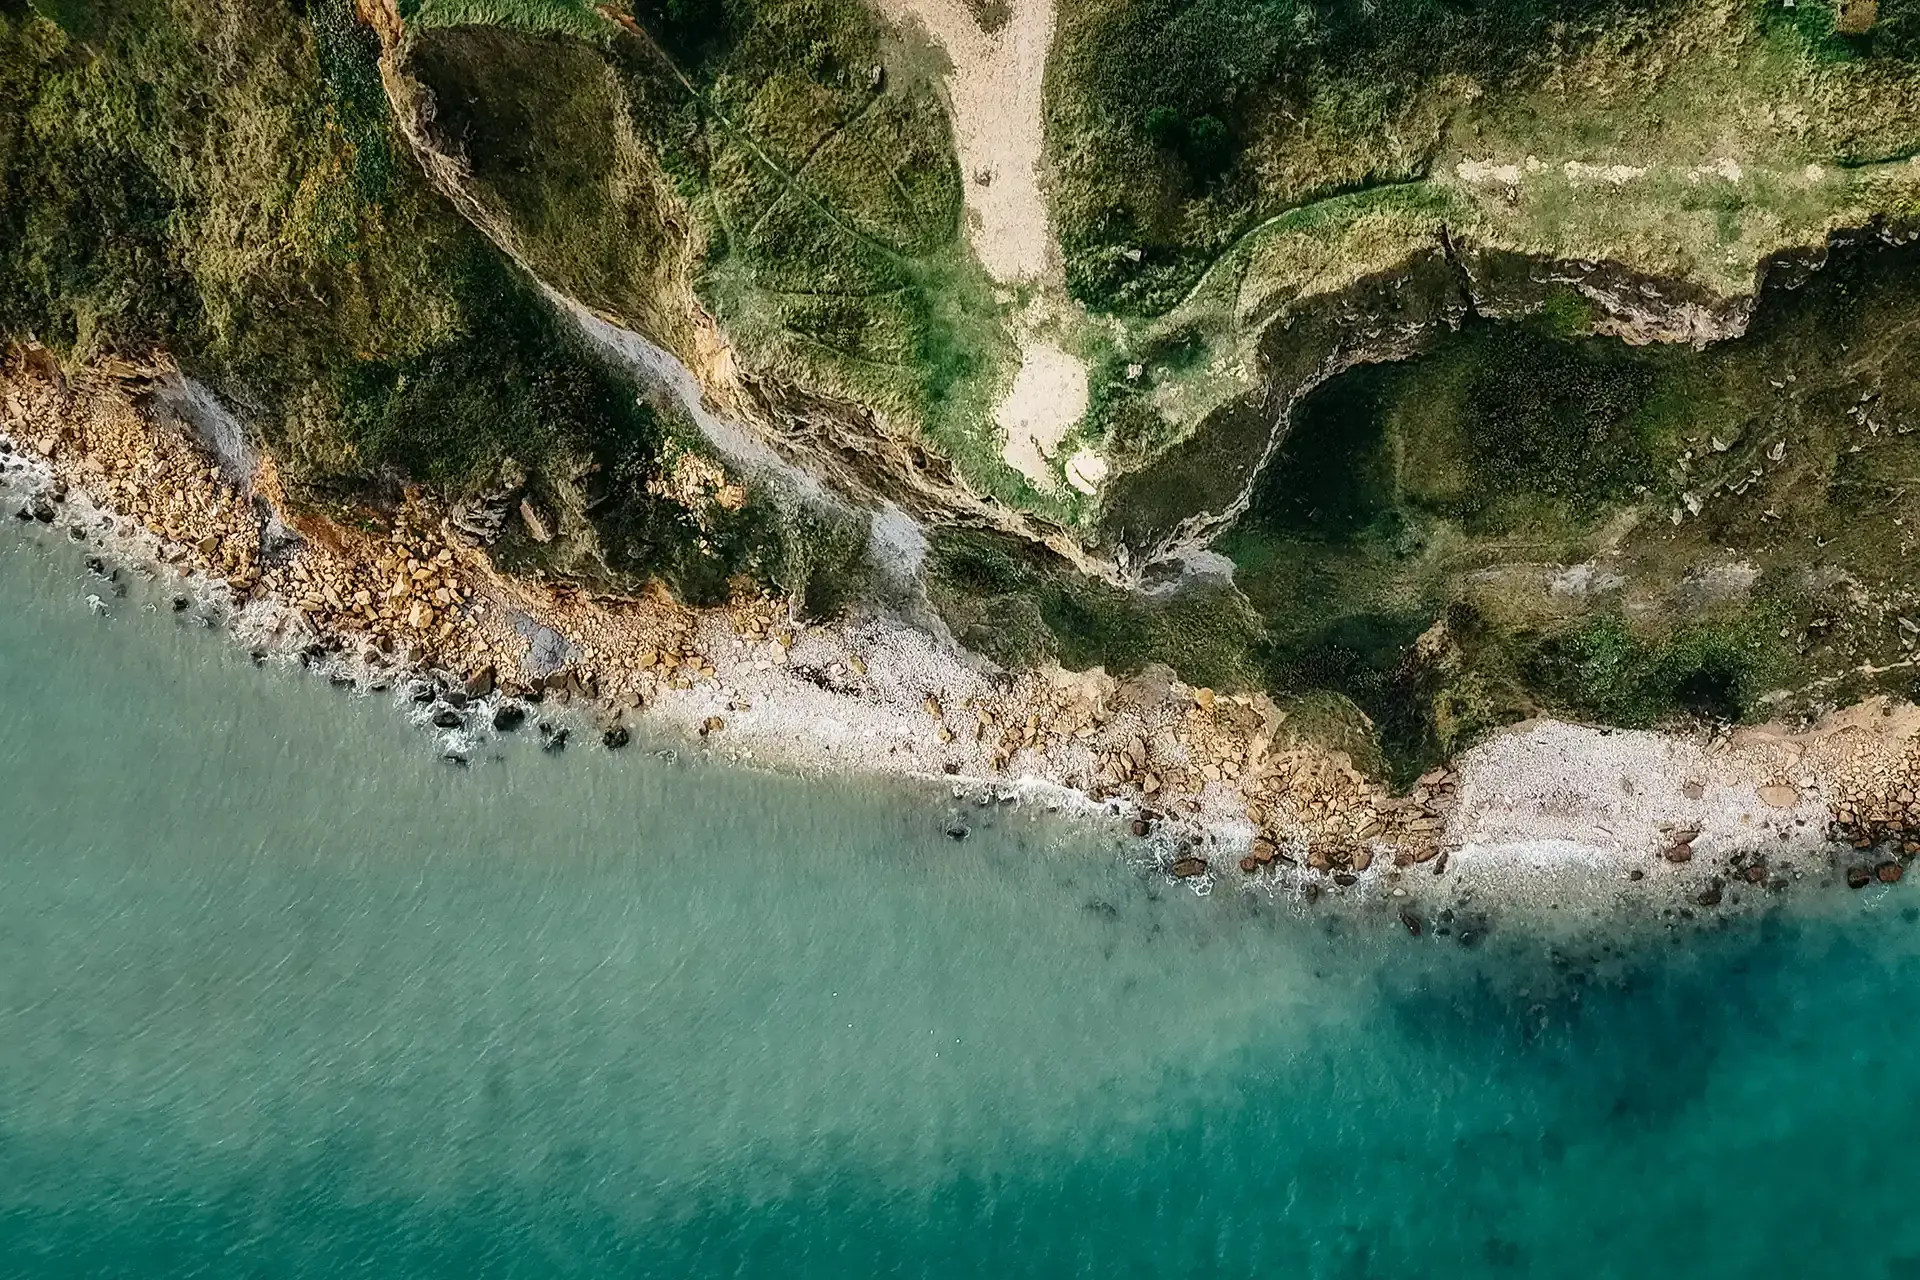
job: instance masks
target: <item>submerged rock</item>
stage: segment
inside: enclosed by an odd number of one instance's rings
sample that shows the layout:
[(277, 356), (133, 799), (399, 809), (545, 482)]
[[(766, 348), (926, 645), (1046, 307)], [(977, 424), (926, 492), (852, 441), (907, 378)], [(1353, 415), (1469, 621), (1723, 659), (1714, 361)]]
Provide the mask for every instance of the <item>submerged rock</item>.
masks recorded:
[(492, 717), (492, 725), (495, 730), (501, 732), (511, 732), (517, 730), (524, 722), (527, 713), (524, 707), (513, 703), (505, 703), (496, 708)]

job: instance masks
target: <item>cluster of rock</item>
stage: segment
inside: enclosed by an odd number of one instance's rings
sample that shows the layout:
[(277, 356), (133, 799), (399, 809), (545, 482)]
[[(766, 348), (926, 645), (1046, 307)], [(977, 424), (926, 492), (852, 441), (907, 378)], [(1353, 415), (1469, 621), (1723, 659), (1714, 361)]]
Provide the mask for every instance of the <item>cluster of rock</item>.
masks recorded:
[(1886, 848), (1909, 860), (1920, 854), (1920, 759), (1911, 764), (1907, 780), (1897, 788), (1888, 787), (1876, 795), (1861, 791), (1846, 792), (1832, 804), (1833, 835), (1856, 849)]
[(265, 569), (260, 583), (273, 597), (288, 602), (315, 633), (353, 637), (370, 646), (369, 658), (410, 650), (417, 661), (456, 644), (456, 634), (468, 614), (474, 593), (456, 557), (455, 544), (426, 523), (417, 502), (409, 502), (382, 541), (338, 553), (319, 545)]
[[(1457, 774), (1439, 767), (1421, 778), (1408, 796), (1396, 797), (1382, 783), (1363, 774), (1345, 753), (1286, 736), (1283, 716), (1264, 698), (1219, 695), (1202, 687), (1193, 691), (1181, 716), (1158, 734), (1136, 734), (1102, 754), (1094, 795), (1115, 787), (1132, 792), (1143, 805), (1169, 800), (1169, 809), (1199, 812), (1194, 795), (1227, 794), (1242, 808), (1255, 833), (1238, 866), (1247, 876), (1282, 867), (1323, 874), (1343, 887), (1379, 865), (1401, 869), (1431, 861), (1437, 874), (1446, 867), (1442, 838), (1456, 800)], [(1195, 876), (1205, 870), (1204, 860), (1190, 852), (1175, 860), (1175, 875)], [(1133, 828), (1143, 836), (1157, 827), (1159, 811), (1145, 807)]]
[(1871, 882), (1894, 883), (1903, 877), (1905, 867), (1920, 855), (1920, 745), (1903, 760), (1870, 779), (1854, 780), (1831, 803), (1830, 836), (1860, 852), (1877, 851), (1884, 856), (1876, 863), (1853, 862), (1846, 870), (1849, 885), (1859, 889)]
[[(1019, 770), (1067, 780), (1097, 800), (1120, 800), (1134, 806), (1133, 832), (1143, 837), (1158, 833), (1172, 820), (1232, 818), (1243, 812), (1254, 831), (1240, 868), (1250, 876), (1273, 867), (1323, 874), (1345, 887), (1367, 872), (1431, 862), (1436, 873), (1446, 868), (1442, 841), (1458, 778), (1447, 769), (1425, 775), (1409, 796), (1397, 797), (1356, 768), (1346, 754), (1288, 734), (1283, 714), (1267, 699), (1178, 685), (1029, 673), (959, 699), (931, 693), (923, 700), (939, 748), (972, 757), (973, 766), (989, 771)], [(1185, 839), (1171, 845), (1168, 870), (1178, 879), (1207, 873), (1208, 861)]]
[[(350, 526), (311, 511), (293, 515), (297, 534), (279, 524), (284, 506), (269, 459), (237, 484), (190, 434), (140, 412), (123, 384), (0, 376), (7, 435), (50, 464), (55, 479), (24, 508), (26, 518), (51, 520), (68, 483), (88, 491), (124, 524), (154, 534), (166, 561), (223, 580), (241, 600), (254, 599), (291, 650), (343, 653), (415, 684), (428, 721), (449, 730), (468, 727), (482, 698), (496, 731), (515, 731), (538, 703), (585, 705), (609, 749), (631, 741), (623, 714), (660, 703), (705, 740), (725, 731), (730, 744), (810, 736), (827, 720), (868, 718), (843, 737), (855, 766), (980, 776), (1017, 772), (1133, 808), (1135, 835), (1171, 834), (1153, 847), (1176, 878), (1208, 877), (1205, 828), (1247, 823), (1239, 867), (1249, 879), (1286, 873), (1315, 894), (1323, 881), (1348, 887), (1371, 875), (1398, 898), (1411, 868), (1446, 872), (1460, 779), (1451, 769), (1433, 769), (1402, 797), (1364, 774), (1347, 755), (1289, 731), (1284, 713), (1267, 699), (1186, 687), (1164, 671), (1117, 682), (1098, 672), (983, 673), (951, 659), (924, 661), (856, 625), (811, 627), (792, 618), (786, 602), (743, 580), (726, 606), (690, 610), (657, 586), (630, 597), (599, 594), (575, 585), (500, 576), (484, 545), (521, 492), (522, 475), (504, 473), (484, 504), (450, 514), (416, 491), (389, 513), (361, 512)], [(1886, 856), (1847, 868), (1851, 884), (1897, 880), (1920, 846), (1920, 731), (1887, 733), (1877, 712), (1871, 730), (1765, 747), (1775, 778), (1808, 775), (1800, 786), (1761, 787), (1759, 800), (1784, 815), (1817, 789), (1832, 797), (1832, 835)], [(1765, 856), (1736, 852), (1701, 891), (1700, 905), (1713, 905), (1725, 883), (1774, 884)], [(1671, 862), (1690, 861), (1697, 830), (1669, 829), (1663, 850)], [(565, 725), (539, 721), (542, 745), (556, 752), (569, 740)]]
[(39, 377), (8, 380), (5, 398), (7, 430), (57, 470), (45, 497), (35, 497), (26, 507), (27, 516), (47, 522), (54, 516), (47, 502), (65, 498), (68, 475), (103, 507), (162, 540), (162, 557), (179, 569), (216, 575), (242, 595), (258, 584), (262, 521), (250, 495), (229, 479), (183, 431), (155, 429), (111, 384), (94, 380)]

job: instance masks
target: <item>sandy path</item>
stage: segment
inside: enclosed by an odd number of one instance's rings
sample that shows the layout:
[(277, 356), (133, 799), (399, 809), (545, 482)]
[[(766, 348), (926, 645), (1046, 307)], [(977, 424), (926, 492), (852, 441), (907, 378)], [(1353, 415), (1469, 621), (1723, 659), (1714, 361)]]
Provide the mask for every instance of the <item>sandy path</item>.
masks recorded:
[(944, 48), (952, 67), (945, 80), (951, 106), (956, 146), (962, 169), (970, 238), (983, 265), (999, 284), (1038, 280), (1048, 272), (1051, 237), (1049, 216), (1039, 183), (1043, 128), (1042, 82), (1055, 19), (1052, 0), (1015, 0), (1008, 21), (993, 35), (984, 33), (970, 12), (956, 0), (878, 0), (882, 13), (897, 24), (918, 24)]
[[(962, 173), (969, 237), (982, 264), (998, 284), (1058, 283), (1049, 212), (1039, 184), (1044, 133), (1042, 87), (1054, 22), (1053, 0), (1014, 0), (1009, 20), (990, 35), (958, 0), (879, 0), (882, 12), (895, 23), (921, 26), (945, 51), (952, 66), (945, 79)], [(1088, 408), (1087, 374), (1083, 362), (1057, 345), (1029, 334), (1021, 337), (1021, 368), (993, 418), (1004, 434), (1002, 459), (1045, 492), (1057, 490), (1060, 480), (1053, 462), (1063, 439)], [(1106, 470), (1097, 458), (1069, 473), (1069, 483), (1091, 494)]]

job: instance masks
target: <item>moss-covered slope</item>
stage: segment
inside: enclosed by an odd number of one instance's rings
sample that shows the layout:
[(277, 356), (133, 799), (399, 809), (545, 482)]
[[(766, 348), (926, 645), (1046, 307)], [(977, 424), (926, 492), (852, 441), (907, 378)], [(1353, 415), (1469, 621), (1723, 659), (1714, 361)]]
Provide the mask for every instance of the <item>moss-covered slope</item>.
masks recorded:
[(558, 546), (527, 549), (530, 559), (630, 582), (661, 575), (695, 596), (713, 596), (742, 567), (777, 575), (788, 558), (771, 509), (690, 511), (649, 484), (676, 454), (699, 447), (698, 438), (601, 360), (541, 297), (537, 288), (430, 186), (392, 126), (377, 67), (378, 43), (342, 3), (177, 3), (143, 0), (104, 11), (16, 10), (0, 15), (0, 334), (43, 340), (75, 363), (114, 351), (141, 358), (162, 349), (243, 413), (303, 500), (343, 506), (385, 500), (402, 479), (432, 484), (453, 500), (492, 486), (504, 468), (527, 468), (536, 498), (592, 517), (564, 523)]

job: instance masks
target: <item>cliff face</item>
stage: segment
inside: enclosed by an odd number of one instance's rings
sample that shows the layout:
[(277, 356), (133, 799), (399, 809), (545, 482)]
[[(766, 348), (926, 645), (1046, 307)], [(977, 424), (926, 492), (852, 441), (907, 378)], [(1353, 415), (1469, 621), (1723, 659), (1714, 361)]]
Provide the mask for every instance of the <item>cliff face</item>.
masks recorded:
[[(306, 5), (146, 0), (88, 17), (16, 2), (0, 8), (0, 329), (78, 361), (163, 350), (225, 402), (278, 462), (290, 496), (336, 516), (393, 506), (403, 482), (434, 485), (505, 568), (631, 590), (652, 579), (706, 599), (742, 572), (823, 608), (860, 598), (873, 565), (865, 528), (910, 517), (931, 542), (926, 590), (960, 635), (1006, 662), (1173, 663), (1192, 678), (1266, 688), (1417, 762), (1541, 705), (1629, 721), (1676, 713), (1738, 716), (1900, 678), (1913, 586), (1898, 509), (1911, 449), (1904, 405), (1909, 221), (1920, 185), (1920, 70), (1900, 13), (1863, 34), (1739, 6), (1500, 4), (1430, 22), (1395, 2), (1364, 18), (1206, 0), (1152, 10), (1120, 0), (1024, 5), (992, 32), (935, 4), (746, 0), (697, 17), (678, 6), (498, 3), (317, 0)], [(1796, 571), (1793, 538), (1823, 553)]]

